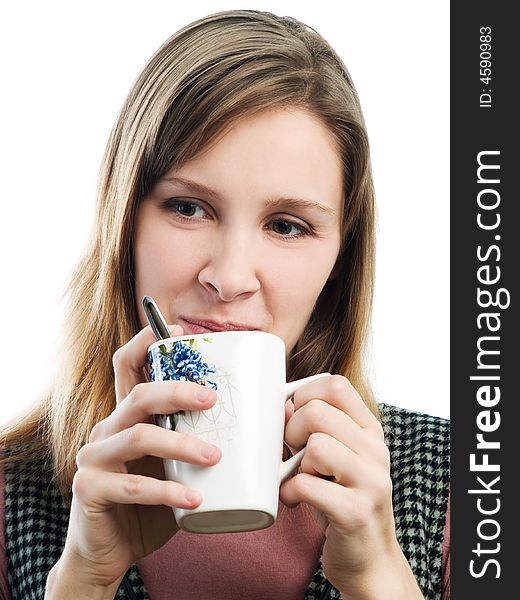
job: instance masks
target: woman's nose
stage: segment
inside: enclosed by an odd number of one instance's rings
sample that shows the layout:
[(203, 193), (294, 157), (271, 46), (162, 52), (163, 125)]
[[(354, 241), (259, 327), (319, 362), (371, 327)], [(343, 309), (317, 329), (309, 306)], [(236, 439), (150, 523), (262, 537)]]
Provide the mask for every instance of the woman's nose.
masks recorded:
[(239, 235), (228, 235), (224, 236), (214, 244), (207, 262), (199, 273), (198, 279), (202, 286), (211, 293), (217, 295), (221, 301), (230, 302), (242, 296), (246, 297), (258, 291), (261, 286), (256, 270), (260, 257), (253, 247), (250, 241)]

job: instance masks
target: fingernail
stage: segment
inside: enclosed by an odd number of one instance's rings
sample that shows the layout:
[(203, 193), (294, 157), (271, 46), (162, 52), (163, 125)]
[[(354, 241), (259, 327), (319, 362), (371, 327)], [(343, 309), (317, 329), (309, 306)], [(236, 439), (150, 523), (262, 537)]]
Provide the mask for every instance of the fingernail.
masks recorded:
[(168, 328), (171, 335), (173, 337), (184, 334), (181, 326), (177, 324), (172, 324), (174, 325), (168, 325)]
[(193, 504), (200, 504), (201, 500), (201, 497), (199, 493), (193, 490), (187, 490), (185, 493), (185, 498), (188, 503)]
[(201, 454), (204, 458), (209, 460), (213, 457), (215, 453), (218, 449), (214, 446), (202, 445), (201, 448)]
[(212, 396), (212, 390), (209, 389), (201, 386), (195, 391), (196, 399), (200, 402), (205, 402), (209, 400)]

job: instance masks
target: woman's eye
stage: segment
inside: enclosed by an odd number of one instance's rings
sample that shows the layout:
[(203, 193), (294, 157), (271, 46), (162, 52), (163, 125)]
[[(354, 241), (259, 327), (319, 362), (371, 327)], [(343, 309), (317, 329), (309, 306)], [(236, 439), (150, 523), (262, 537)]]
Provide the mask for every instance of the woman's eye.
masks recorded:
[(177, 212), (183, 216), (187, 217), (191, 217), (200, 216), (204, 213), (203, 209), (199, 206), (191, 202), (179, 201), (176, 206)]
[(284, 219), (277, 219), (271, 222), (271, 227), (272, 231), (278, 235), (285, 237), (293, 238), (311, 235), (311, 232), (303, 225)]
[(196, 218), (203, 218), (207, 216), (206, 211), (199, 204), (187, 200), (173, 199), (169, 199), (166, 203), (167, 208), (175, 213), (180, 217), (189, 219)]

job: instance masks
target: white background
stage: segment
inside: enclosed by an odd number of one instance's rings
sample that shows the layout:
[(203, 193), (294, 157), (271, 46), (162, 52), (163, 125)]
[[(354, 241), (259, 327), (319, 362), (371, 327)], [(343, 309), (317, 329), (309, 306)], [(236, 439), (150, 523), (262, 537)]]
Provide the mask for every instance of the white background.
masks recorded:
[(159, 45), (177, 29), (200, 16), (230, 8), (254, 8), (294, 16), (318, 30), (343, 57), (358, 89), (369, 132), (379, 213), (376, 298), (373, 325), (371, 371), (378, 400), (449, 417), (449, 1), (379, 0), (328, 2), (307, 1), (201, 2), (111, 0), (23, 2), (2, 3), (0, 11), (0, 59), (2, 90), (0, 97), (1, 157), (0, 313), (2, 317), (0, 423), (8, 419), (34, 401), (52, 370), (52, 349), (61, 314), (60, 298), (68, 275), (83, 246), (92, 220), (97, 173), (108, 135), (119, 108), (136, 74)]

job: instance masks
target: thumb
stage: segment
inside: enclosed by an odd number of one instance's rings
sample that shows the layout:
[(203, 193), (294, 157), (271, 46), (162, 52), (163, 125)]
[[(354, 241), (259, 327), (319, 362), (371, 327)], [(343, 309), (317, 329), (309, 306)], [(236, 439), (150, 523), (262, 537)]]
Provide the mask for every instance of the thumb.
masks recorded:
[(294, 404), (292, 398), (288, 400), (287, 400), (285, 404), (285, 424), (286, 426), (289, 420), (292, 416), (294, 414), (295, 410)]

